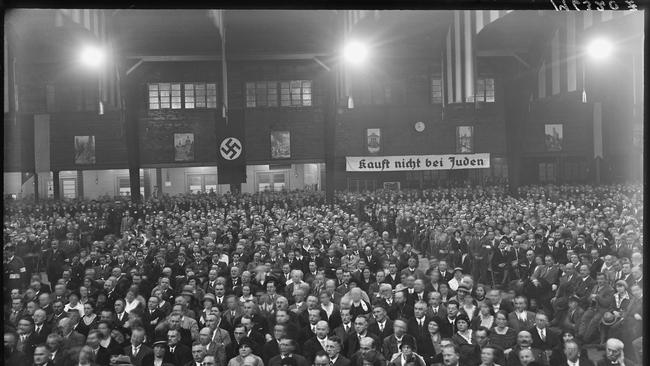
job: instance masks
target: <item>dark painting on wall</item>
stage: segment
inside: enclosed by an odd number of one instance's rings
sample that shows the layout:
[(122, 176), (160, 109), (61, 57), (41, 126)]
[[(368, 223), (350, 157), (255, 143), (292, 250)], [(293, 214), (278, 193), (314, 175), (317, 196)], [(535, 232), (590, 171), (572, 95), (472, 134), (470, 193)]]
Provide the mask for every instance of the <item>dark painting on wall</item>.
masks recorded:
[(381, 152), (381, 129), (377, 128), (368, 128), (367, 131), (367, 149), (368, 153), (373, 154), (377, 154)]
[(176, 161), (194, 161), (194, 133), (185, 133), (181, 134), (177, 133), (174, 136), (174, 152), (175, 150), (174, 159)]
[(74, 160), (75, 164), (83, 165), (88, 164), (96, 164), (95, 147), (95, 136), (74, 136), (75, 149), (75, 153)]
[(563, 124), (545, 124), (545, 139), (546, 151), (553, 152), (562, 151), (563, 137)]
[(456, 131), (456, 153), (472, 153), (474, 149), (473, 148), (473, 126), (457, 126)]
[(290, 140), (290, 131), (271, 131), (271, 159), (286, 159), (291, 157)]

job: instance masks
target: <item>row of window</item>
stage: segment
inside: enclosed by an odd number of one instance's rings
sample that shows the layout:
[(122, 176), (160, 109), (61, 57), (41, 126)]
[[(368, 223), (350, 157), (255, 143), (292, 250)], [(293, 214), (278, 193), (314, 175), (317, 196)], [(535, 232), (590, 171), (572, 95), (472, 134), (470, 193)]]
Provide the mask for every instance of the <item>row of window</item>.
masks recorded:
[(246, 107), (250, 108), (263, 107), (307, 107), (312, 106), (312, 81), (308, 80), (293, 80), (291, 81), (268, 81), (250, 82), (246, 83)]
[(189, 109), (202, 108), (217, 109), (217, 92), (215, 83), (155, 83), (148, 85), (149, 109), (155, 110), (160, 109)]
[[(313, 106), (313, 91), (312, 80), (292, 80), (290, 81), (261, 81), (245, 83), (246, 108), (280, 107), (308, 107)], [(190, 109), (209, 108), (213, 109), (217, 107), (217, 92), (215, 83), (155, 83), (148, 85), (149, 99), (149, 109)], [(480, 78), (476, 80), (475, 96), (467, 102), (495, 102), (495, 84), (493, 78)], [(387, 85), (382, 85), (378, 90), (372, 89), (371, 104), (394, 104), (392, 88)], [(443, 83), (441, 77), (434, 76), (430, 78), (430, 84), (431, 104), (443, 104)]]

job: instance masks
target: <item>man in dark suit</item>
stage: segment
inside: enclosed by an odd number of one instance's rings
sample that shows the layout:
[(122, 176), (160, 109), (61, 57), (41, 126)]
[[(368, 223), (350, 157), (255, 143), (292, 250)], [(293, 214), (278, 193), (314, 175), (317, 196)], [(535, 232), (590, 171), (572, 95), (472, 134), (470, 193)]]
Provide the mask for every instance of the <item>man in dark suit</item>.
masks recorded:
[(578, 345), (575, 340), (569, 340), (564, 343), (563, 352), (559, 353), (560, 352), (555, 353), (549, 360), (550, 365), (566, 366), (570, 366), (578, 364), (581, 366), (594, 366), (594, 364), (586, 355), (581, 353), (580, 347)]
[(595, 284), (595, 279), (591, 278), (589, 268), (587, 265), (581, 265), (579, 269), (579, 278), (575, 284), (575, 295), (580, 298), (580, 305), (584, 308), (590, 306), (590, 301), (589, 297), (593, 288)]
[(342, 324), (333, 330), (332, 334), (340, 338), (342, 345), (346, 343), (348, 338), (354, 333), (354, 326), (351, 321), (352, 317), (350, 313), (350, 309), (341, 309), (341, 314)]
[(414, 337), (416, 341), (414, 344), (421, 341), (424, 337), (428, 336), (428, 319), (426, 318), (427, 306), (424, 301), (418, 301), (414, 306), (414, 317), (408, 319), (407, 325), (408, 333)]
[(393, 320), (388, 319), (386, 310), (381, 306), (374, 306), (373, 313), (374, 321), (369, 325), (368, 330), (371, 333), (376, 334), (379, 338), (381, 340), (393, 334)]
[(88, 336), (86, 340), (86, 344), (92, 349), (93, 354), (92, 361), (98, 365), (108, 365), (110, 362), (110, 352), (104, 347), (100, 346), (101, 334), (99, 330), (94, 329), (90, 330)]
[(368, 332), (368, 322), (366, 318), (359, 315), (355, 320), (354, 325), (355, 333), (350, 335), (346, 343), (345, 348), (345, 353), (349, 358), (353, 354), (359, 350), (361, 338), (367, 337), (374, 340), (375, 347), (379, 350), (379, 341), (378, 337), (374, 334)]
[(281, 324), (276, 324), (273, 328), (273, 339), (265, 343), (262, 348), (262, 353), (261, 358), (266, 366), (271, 358), (280, 354), (279, 344), (280, 340), (286, 336), (285, 325)]
[(131, 364), (135, 366), (143, 366), (143, 364), (150, 362), (153, 357), (153, 350), (149, 347), (143, 343), (145, 338), (146, 333), (143, 328), (138, 327), (133, 329), (131, 335), (131, 345), (124, 348), (123, 353), (125, 355), (129, 358)]
[(447, 338), (451, 338), (456, 331), (455, 324), (455, 320), (459, 312), (459, 307), (460, 307), (459, 303), (455, 300), (450, 300), (447, 305), (447, 316), (441, 320), (440, 327), (440, 332), (442, 337)]
[(427, 311), (426, 315), (428, 318), (437, 317), (441, 319), (445, 318), (447, 315), (447, 310), (445, 306), (441, 302), (441, 294), (438, 292), (430, 292), (428, 295), (428, 304)]
[(280, 355), (272, 357), (269, 361), (269, 366), (281, 366), (283, 358), (290, 358), (294, 359), (296, 366), (309, 366), (310, 364), (308, 360), (304, 357), (298, 354), (294, 353), (297, 347), (296, 343), (293, 339), (287, 338), (282, 338), (279, 343)]
[(325, 351), (326, 346), (327, 342), (327, 338), (329, 331), (329, 327), (326, 321), (319, 321), (316, 325), (316, 329), (315, 336), (307, 340), (304, 344), (302, 348), (302, 352), (306, 359), (312, 364), (317, 353), (321, 351)]
[[(53, 362), (50, 359), (50, 352), (47, 347), (43, 345), (39, 345), (39, 346), (35, 348), (33, 358), (28, 361), (24, 357), (22, 365), (27, 365), (31, 364), (34, 366), (53, 366)], [(10, 364), (5, 362), (6, 365), (19, 365), (17, 364)], [(7, 355), (4, 356), (7, 357)], [(4, 360), (7, 361), (7, 359)], [(30, 362), (33, 361), (33, 363)]]
[[(27, 365), (31, 362), (23, 352), (17, 350), (17, 335), (12, 332), (5, 332), (4, 335), (5, 345), (4, 352), (4, 359), (5, 365)], [(34, 354), (34, 356), (38, 355), (38, 346)]]
[(415, 338), (411, 335), (407, 333), (407, 323), (400, 319), (398, 319), (393, 322), (394, 333), (391, 335), (384, 338), (381, 347), (385, 359), (390, 360), (394, 354), (399, 352), (401, 344), (405, 341), (412, 342), (409, 344), (416, 344)]
[(168, 352), (165, 353), (165, 362), (169, 362), (175, 365), (184, 365), (192, 360), (192, 356), (191, 349), (187, 346), (181, 343), (181, 336), (179, 331), (175, 329), (171, 329), (167, 331), (168, 345)]
[(496, 286), (504, 286), (508, 281), (508, 268), (509, 268), (513, 258), (512, 253), (507, 251), (506, 248), (509, 242), (508, 238), (504, 236), (499, 241), (499, 245), (493, 252), (491, 264), (491, 269), (494, 277), (494, 281)]
[(44, 343), (47, 337), (51, 332), (51, 327), (46, 323), (47, 315), (45, 311), (41, 309), (39, 309), (34, 312), (33, 318), (34, 320), (34, 334), (36, 343)]
[[(611, 338), (606, 341), (605, 348), (605, 357), (598, 362), (595, 366), (612, 366), (625, 364), (626, 365), (636, 365), (623, 355), (624, 345), (622, 341), (615, 338)], [(580, 365), (582, 366), (582, 362)]]
[(342, 355), (341, 354), (342, 345), (341, 343), (341, 339), (336, 336), (332, 336), (334, 337), (329, 338), (326, 345), (326, 352), (329, 357), (331, 366), (350, 366), (351, 364), (350, 360)]
[(548, 350), (552, 350), (560, 344), (561, 335), (554, 330), (548, 327), (548, 316), (544, 312), (540, 311), (535, 316), (535, 326), (529, 329), (528, 330), (532, 337), (533, 342), (531, 346), (545, 351)]

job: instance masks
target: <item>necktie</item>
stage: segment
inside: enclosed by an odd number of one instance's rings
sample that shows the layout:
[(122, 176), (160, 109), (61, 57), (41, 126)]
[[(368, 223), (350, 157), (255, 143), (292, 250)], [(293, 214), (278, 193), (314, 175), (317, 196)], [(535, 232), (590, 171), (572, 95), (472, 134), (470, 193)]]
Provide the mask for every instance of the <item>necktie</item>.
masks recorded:
[(382, 334), (384, 329), (384, 325), (383, 323), (379, 323), (380, 334), (381, 332)]
[(544, 341), (546, 340), (545, 334), (545, 331), (543, 330), (540, 331), (540, 336), (543, 342)]

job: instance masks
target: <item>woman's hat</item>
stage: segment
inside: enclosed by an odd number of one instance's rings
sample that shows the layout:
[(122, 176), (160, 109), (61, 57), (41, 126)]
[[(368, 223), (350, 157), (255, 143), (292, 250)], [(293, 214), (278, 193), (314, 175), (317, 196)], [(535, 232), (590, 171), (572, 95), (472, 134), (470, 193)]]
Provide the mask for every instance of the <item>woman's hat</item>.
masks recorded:
[(628, 286), (627, 282), (623, 280), (618, 280), (617, 282), (616, 280), (615, 287), (620, 285), (621, 286), (625, 287), (626, 291), (628, 287)]
[(167, 346), (168, 345), (167, 340), (160, 338), (158, 338), (152, 345), (152, 347), (157, 347), (155, 346), (160, 345)]
[(457, 325), (458, 321), (464, 320), (468, 325), (469, 327), (470, 321), (468, 315), (464, 314), (465, 313), (461, 313), (459, 314), (458, 314), (454, 322), (455, 325)]
[(216, 304), (216, 299), (215, 295), (211, 293), (204, 294), (203, 301), (208, 300), (210, 300), (214, 306), (215, 302)]
[(415, 345), (411, 337), (404, 337), (401, 344), (400, 345), (400, 351), (404, 346), (408, 346), (412, 349), (415, 350)]
[(606, 312), (603, 316), (601, 323), (606, 326), (610, 326), (614, 324), (616, 321), (617, 320), (615, 315), (614, 314), (610, 312)]

